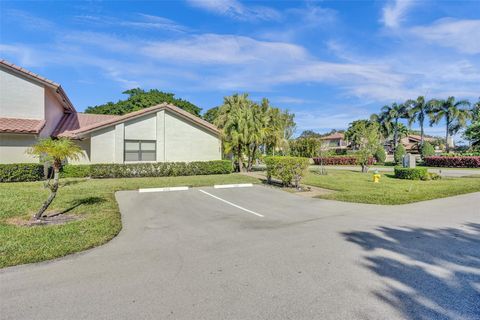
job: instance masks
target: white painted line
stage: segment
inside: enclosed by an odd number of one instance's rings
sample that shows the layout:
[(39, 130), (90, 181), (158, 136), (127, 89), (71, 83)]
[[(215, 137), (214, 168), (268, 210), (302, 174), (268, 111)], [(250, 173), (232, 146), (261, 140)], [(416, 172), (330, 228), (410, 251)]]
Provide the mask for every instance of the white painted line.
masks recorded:
[(264, 215), (263, 215), (242, 207), (233, 203), (216, 196), (207, 192), (203, 190), (199, 189), (199, 191), (210, 196), (214, 198), (230, 205), (247, 212), (255, 215), (259, 217), (264, 217)]
[(165, 187), (163, 188), (148, 188), (140, 189), (137, 191), (141, 193), (152, 192), (160, 192), (179, 191), (184, 191), (189, 190), (189, 187)]
[(214, 188), (218, 189), (229, 188), (240, 188), (249, 187), (253, 187), (253, 184), (251, 183), (247, 183), (243, 184), (228, 184), (218, 185), (214, 185)]

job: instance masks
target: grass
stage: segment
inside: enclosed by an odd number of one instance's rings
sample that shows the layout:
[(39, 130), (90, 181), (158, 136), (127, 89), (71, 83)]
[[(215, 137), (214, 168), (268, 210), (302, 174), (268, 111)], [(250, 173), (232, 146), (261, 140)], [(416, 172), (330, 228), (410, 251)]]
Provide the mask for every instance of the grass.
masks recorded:
[(365, 174), (360, 172), (337, 170), (327, 170), (328, 175), (321, 175), (310, 171), (301, 182), (305, 184), (337, 191), (320, 197), (322, 198), (342, 201), (391, 205), (404, 204), (414, 202), (439, 198), (480, 191), (480, 177), (476, 176), (457, 178), (447, 178), (445, 177), (440, 180), (426, 181), (421, 181), (403, 180), (394, 178), (392, 174), (382, 174), (381, 181), (377, 184), (372, 182), (372, 173)]
[(12, 183), (0, 183), (0, 268), (27, 263), (37, 262), (63, 256), (100, 245), (112, 239), (122, 229), (119, 210), (114, 197), (114, 191), (137, 189), (143, 187), (162, 187), (186, 185), (193, 187), (227, 183), (258, 182), (257, 179), (237, 174), (229, 175), (219, 175), (180, 177), (113, 179), (63, 179), (57, 196), (49, 210), (51, 212), (67, 211), (71, 214), (78, 216), (79, 220), (61, 225), (37, 226), (30, 227), (13, 225), (8, 222), (14, 219), (29, 219), (41, 205), (48, 195), (48, 191), (43, 188), (42, 182)]

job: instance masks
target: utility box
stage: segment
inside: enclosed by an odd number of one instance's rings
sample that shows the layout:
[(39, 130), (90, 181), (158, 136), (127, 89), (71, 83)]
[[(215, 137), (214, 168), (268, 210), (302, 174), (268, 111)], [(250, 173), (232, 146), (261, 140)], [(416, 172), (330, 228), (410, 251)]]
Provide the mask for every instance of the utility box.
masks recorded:
[(416, 156), (412, 154), (408, 153), (404, 155), (403, 160), (403, 167), (406, 168), (415, 168), (416, 166)]

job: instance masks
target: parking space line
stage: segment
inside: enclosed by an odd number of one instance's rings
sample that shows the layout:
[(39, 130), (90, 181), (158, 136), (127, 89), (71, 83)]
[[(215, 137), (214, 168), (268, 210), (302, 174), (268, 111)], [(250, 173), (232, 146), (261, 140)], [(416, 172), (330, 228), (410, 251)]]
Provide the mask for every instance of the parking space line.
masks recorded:
[(163, 188), (148, 188), (138, 189), (138, 192), (142, 193), (149, 192), (160, 192), (179, 191), (184, 191), (189, 190), (189, 187), (165, 187)]
[(240, 188), (249, 187), (253, 187), (253, 184), (251, 183), (247, 183), (245, 184), (232, 184), (214, 185), (215, 190), (216, 189), (233, 188)]
[(264, 215), (263, 215), (242, 207), (233, 203), (216, 196), (207, 192), (203, 190), (199, 189), (199, 191), (214, 198), (230, 205), (237, 208), (247, 212), (255, 215), (259, 217), (264, 217)]

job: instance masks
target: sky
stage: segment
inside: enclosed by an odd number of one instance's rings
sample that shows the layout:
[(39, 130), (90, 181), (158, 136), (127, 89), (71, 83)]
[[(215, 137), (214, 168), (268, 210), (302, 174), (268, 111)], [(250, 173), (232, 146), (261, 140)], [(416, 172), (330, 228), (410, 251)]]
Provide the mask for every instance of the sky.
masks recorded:
[[(296, 113), (297, 134), (304, 130), (323, 132), (347, 127), (351, 121), (368, 117), (385, 105), (424, 95), (428, 98), (446, 98), (452, 95), (459, 99), (477, 100), (480, 95), (480, 1), (418, 1), (407, 0), (369, 1), (295, 1), (180, 0), (176, 1), (0, 1), (0, 57), (61, 84), (78, 110), (124, 98), (123, 91), (136, 87), (172, 92), (206, 110), (222, 104), (224, 95), (247, 92), (254, 101), (266, 96), (273, 105)], [(443, 135), (444, 127), (427, 128), (427, 133)]]

